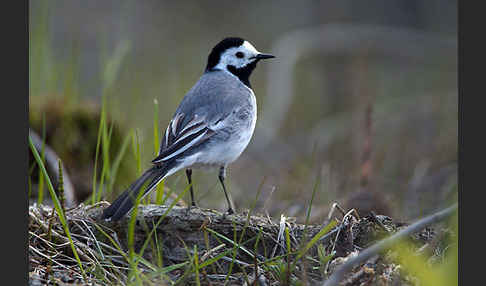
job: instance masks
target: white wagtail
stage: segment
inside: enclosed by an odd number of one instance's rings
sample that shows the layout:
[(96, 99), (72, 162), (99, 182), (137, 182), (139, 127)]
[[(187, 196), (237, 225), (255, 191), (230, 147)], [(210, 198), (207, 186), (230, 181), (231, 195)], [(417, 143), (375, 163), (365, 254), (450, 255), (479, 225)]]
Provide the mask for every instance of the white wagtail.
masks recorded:
[[(228, 213), (233, 213), (232, 204), (228, 196), (224, 182), (227, 165), (236, 160), (247, 146), (254, 131), (256, 120), (256, 99), (249, 81), (249, 77), (259, 61), (263, 59), (275, 58), (273, 55), (260, 53), (247, 41), (241, 38), (232, 37), (224, 39), (215, 46), (209, 54), (204, 74), (185, 96), (176, 111), (166, 130), (158, 156), (151, 162), (155, 165), (146, 171), (102, 213), (102, 218), (115, 221), (123, 217), (127, 212), (131, 210), (140, 191), (144, 192), (142, 196), (147, 195), (163, 179), (181, 169), (185, 168), (191, 194), (191, 205), (196, 206), (194, 199), (191, 176), (192, 168), (212, 166), (219, 167), (219, 177), (228, 205)], [(146, 188), (142, 188), (146, 182), (150, 182)]]

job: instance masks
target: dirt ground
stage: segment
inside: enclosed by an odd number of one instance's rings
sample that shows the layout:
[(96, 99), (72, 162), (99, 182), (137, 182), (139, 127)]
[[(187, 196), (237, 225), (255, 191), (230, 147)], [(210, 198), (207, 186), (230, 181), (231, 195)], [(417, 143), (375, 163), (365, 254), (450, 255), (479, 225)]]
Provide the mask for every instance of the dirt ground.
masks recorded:
[[(157, 261), (159, 252), (163, 254), (162, 268), (170, 270), (170, 266), (177, 266), (193, 259), (189, 250), (198, 249), (200, 264), (220, 255), (218, 261), (206, 267), (199, 273), (201, 285), (223, 285), (228, 278), (228, 285), (242, 285), (249, 282), (256, 285), (285, 285), (289, 280), (291, 285), (316, 285), (323, 281), (345, 262), (376, 241), (405, 227), (404, 223), (396, 222), (386, 216), (372, 214), (360, 218), (351, 211), (344, 216), (337, 212), (330, 220), (336, 222), (335, 226), (318, 240), (307, 252), (286, 281), (276, 267), (265, 267), (268, 261), (282, 256), (281, 262), (286, 265), (287, 240), (292, 251), (302, 249), (304, 245), (317, 235), (328, 222), (318, 225), (305, 225), (294, 223), (295, 219), (282, 216), (278, 222), (266, 216), (242, 214), (228, 215), (212, 210), (174, 206), (170, 211), (168, 206), (144, 205), (139, 207), (134, 234), (134, 249), (137, 253), (144, 247), (143, 257), (150, 262)], [(61, 285), (101, 285), (106, 283), (95, 272), (104, 272), (93, 266), (106, 259), (121, 269), (128, 265), (119, 251), (115, 250), (107, 236), (102, 234), (101, 229), (120, 245), (123, 251), (127, 253), (129, 216), (117, 223), (100, 221), (99, 216), (108, 203), (102, 202), (93, 206), (81, 205), (66, 212), (71, 233), (84, 267), (88, 274), (88, 283), (79, 274), (79, 266), (74, 262), (73, 254), (59, 220), (50, 207), (33, 205), (29, 209), (29, 285), (44, 285), (57, 283)], [(371, 258), (363, 264), (355, 267), (339, 285), (414, 285), (413, 278), (403, 274), (399, 265), (390, 260), (386, 252)], [(431, 228), (426, 228), (410, 237), (417, 250), (422, 250), (427, 247), (441, 247), (434, 242), (444, 231), (438, 232)], [(182, 285), (195, 283), (194, 275), (187, 273), (184, 266), (167, 272), (165, 277)], [(118, 274), (103, 273), (109, 280), (111, 275), (120, 275), (121, 282), (128, 271), (121, 270)], [(335, 254), (325, 263), (319, 262), (323, 255)], [(240, 247), (232, 260), (233, 246), (239, 242)], [(149, 273), (151, 269), (140, 262), (141, 271)], [(285, 239), (282, 229), (288, 228), (289, 239)], [(156, 235), (149, 235), (154, 225)], [(154, 278), (153, 283), (158, 284), (163, 281)]]

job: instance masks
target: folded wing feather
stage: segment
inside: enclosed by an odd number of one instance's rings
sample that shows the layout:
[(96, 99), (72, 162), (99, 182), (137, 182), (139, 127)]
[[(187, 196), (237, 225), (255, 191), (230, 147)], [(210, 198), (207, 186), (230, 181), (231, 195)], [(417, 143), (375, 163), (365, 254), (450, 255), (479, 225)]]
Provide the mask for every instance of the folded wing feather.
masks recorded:
[(178, 113), (172, 120), (167, 127), (158, 156), (151, 163), (160, 163), (168, 161), (177, 157), (186, 151), (197, 146), (211, 138), (216, 133), (210, 129), (204, 117), (195, 115), (184, 126), (182, 125), (185, 115), (182, 113)]

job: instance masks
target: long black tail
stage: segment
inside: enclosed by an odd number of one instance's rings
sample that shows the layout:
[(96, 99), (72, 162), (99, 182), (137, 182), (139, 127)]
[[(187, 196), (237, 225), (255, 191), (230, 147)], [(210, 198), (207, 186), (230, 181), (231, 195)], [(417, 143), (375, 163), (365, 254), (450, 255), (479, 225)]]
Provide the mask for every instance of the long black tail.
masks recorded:
[(129, 188), (122, 193), (118, 198), (113, 201), (111, 205), (103, 211), (101, 218), (113, 221), (117, 221), (121, 219), (124, 215), (130, 211), (134, 205), (140, 191), (142, 191), (141, 187), (148, 181), (150, 180), (149, 185), (143, 190), (144, 194), (141, 196), (143, 197), (151, 191), (166, 175), (174, 166), (169, 163), (162, 166), (155, 166), (149, 169), (142, 174), (136, 181), (131, 184)]

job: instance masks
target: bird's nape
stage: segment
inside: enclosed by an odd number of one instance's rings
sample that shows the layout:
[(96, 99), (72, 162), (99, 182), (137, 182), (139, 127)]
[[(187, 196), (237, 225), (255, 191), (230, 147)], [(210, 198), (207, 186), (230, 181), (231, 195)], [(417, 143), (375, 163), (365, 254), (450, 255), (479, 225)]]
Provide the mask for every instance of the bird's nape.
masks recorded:
[(221, 54), (228, 49), (234, 47), (238, 47), (242, 45), (245, 41), (244, 39), (237, 37), (227, 37), (214, 46), (209, 55), (207, 61), (206, 69), (204, 70), (208, 71), (212, 69), (219, 63)]

